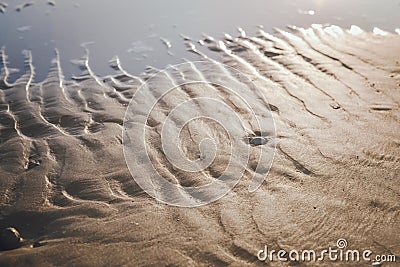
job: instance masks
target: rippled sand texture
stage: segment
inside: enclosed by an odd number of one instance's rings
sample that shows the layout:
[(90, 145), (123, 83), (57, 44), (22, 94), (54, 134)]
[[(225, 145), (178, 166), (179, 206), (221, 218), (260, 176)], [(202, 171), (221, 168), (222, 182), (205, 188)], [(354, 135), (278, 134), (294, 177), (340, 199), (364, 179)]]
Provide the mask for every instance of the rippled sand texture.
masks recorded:
[[(146, 76), (136, 77), (124, 72), (117, 59), (111, 64), (120, 74), (102, 78), (94, 76), (85, 57), (81, 63), (82, 75), (69, 81), (64, 81), (59, 61), (56, 56), (47, 79), (39, 84), (34, 81), (34, 56), (27, 52), (26, 73), (14, 83), (7, 82), (7, 67), (3, 68), (0, 84), (0, 181), (1, 228), (14, 225), (29, 242), (42, 239), (43, 246), (36, 248), (27, 247), (0, 253), (0, 266), (72, 266), (171, 265), (225, 265), (241, 266), (258, 264), (256, 254), (266, 244), (273, 249), (324, 249), (335, 245), (338, 238), (346, 238), (351, 249), (370, 249), (379, 254), (395, 254), (400, 262), (400, 164), (400, 36), (392, 34), (381, 35), (363, 32), (356, 35), (336, 27), (308, 29), (295, 28), (272, 35), (261, 31), (256, 37), (247, 37), (243, 31), (240, 37), (218, 40), (208, 37), (201, 43), (222, 56), (222, 62), (241, 71), (249, 76), (268, 100), (276, 123), (277, 151), (269, 176), (255, 193), (249, 193), (247, 176), (252, 170), (250, 161), (246, 175), (233, 190), (217, 202), (198, 208), (180, 208), (161, 204), (142, 191), (134, 182), (125, 163), (122, 147), (122, 126), (125, 109), (136, 89), (145, 82)], [(188, 49), (203, 58), (200, 45), (187, 40)], [(234, 80), (226, 70), (215, 68), (214, 75)], [(166, 160), (155, 142), (152, 148), (160, 163)], [(176, 180), (189, 182), (184, 173), (176, 172)], [(307, 264), (311, 266), (342, 265), (326, 262)], [(172, 106), (174, 99), (168, 99), (165, 106)], [(1, 59), (6, 62), (5, 50)], [(283, 266), (275, 262), (269, 266)], [(148, 69), (148, 75), (156, 70)]]

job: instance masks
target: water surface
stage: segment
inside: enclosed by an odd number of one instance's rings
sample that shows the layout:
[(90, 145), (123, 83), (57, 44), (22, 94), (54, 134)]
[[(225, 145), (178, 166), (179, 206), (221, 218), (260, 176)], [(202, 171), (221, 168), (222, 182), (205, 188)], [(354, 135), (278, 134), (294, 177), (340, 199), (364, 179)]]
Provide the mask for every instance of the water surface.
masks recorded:
[(261, 0), (239, 1), (222, 0), (187, 1), (182, 0), (162, 1), (133, 1), (129, 0), (107, 1), (86, 0), (82, 1), (57, 1), (50, 5), (48, 1), (35, 1), (31, 6), (20, 8), (27, 1), (16, 1), (4, 0), (8, 5), (0, 15), (0, 45), (5, 46), (10, 62), (10, 67), (22, 69), (24, 57), (22, 51), (26, 49), (32, 50), (37, 73), (36, 80), (41, 80), (45, 78), (56, 48), (60, 50), (63, 69), (67, 77), (80, 71), (69, 61), (82, 57), (84, 53), (83, 44), (91, 50), (91, 65), (95, 73), (102, 75), (110, 73), (108, 61), (116, 55), (120, 57), (123, 66), (132, 73), (140, 73), (149, 65), (162, 68), (169, 64), (182, 62), (183, 58), (191, 58), (191, 55), (187, 53), (181, 35), (197, 40), (201, 38), (203, 33), (219, 38), (225, 33), (236, 36), (238, 27), (242, 28), (249, 34), (255, 34), (259, 26), (263, 26), (266, 32), (272, 32), (274, 27), (283, 28), (288, 25), (309, 27), (311, 23), (334, 24), (347, 28), (354, 24), (366, 30), (371, 30), (375, 27), (392, 32), (400, 26), (400, 0), (375, 1), (371, 0), (340, 1), (314, 0), (304, 1), (282, 0), (265, 1)]

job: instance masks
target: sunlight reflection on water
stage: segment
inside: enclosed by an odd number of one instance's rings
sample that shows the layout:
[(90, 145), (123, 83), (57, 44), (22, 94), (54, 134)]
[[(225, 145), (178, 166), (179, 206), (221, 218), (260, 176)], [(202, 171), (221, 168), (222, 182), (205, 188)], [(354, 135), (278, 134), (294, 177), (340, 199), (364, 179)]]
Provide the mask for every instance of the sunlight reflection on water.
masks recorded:
[[(346, 1), (342, 0), (336, 1), (315, 0), (309, 1), (278, 0), (268, 1), (256, 0), (237, 2), (227, 0), (217, 1), (206, 0), (194, 2), (181, 0), (167, 1), (140, 1), (121, 0), (117, 2), (89, 0), (84, 1), (30, 2), (5, 0), (0, 6), (4, 10), (0, 17), (0, 46), (5, 46), (10, 62), (10, 67), (21, 69), (23, 65), (22, 50), (29, 49), (33, 51), (33, 58), (37, 73), (37, 80), (41, 80), (45, 77), (56, 47), (60, 51), (62, 64), (66, 77), (79, 72), (70, 61), (81, 57), (85, 53), (81, 43), (90, 42), (91, 65), (96, 73), (103, 75), (111, 73), (107, 62), (116, 55), (120, 57), (123, 65), (129, 72), (140, 73), (148, 64), (162, 69), (165, 65), (182, 62), (183, 58), (193, 59), (193, 56), (187, 53), (182, 38), (191, 38), (195, 41), (199, 40), (204, 32), (219, 39), (225, 32), (235, 37), (239, 26), (251, 35), (257, 31), (256, 25), (263, 25), (265, 30), (271, 32), (274, 27), (284, 28), (287, 24), (307, 27), (314, 23), (324, 24), (328, 23), (348, 28), (352, 25), (356, 25), (366, 30), (373, 30), (375, 26), (385, 31), (394, 32), (399, 26), (400, 2), (396, 0), (382, 2), (369, 0)], [(357, 30), (353, 27), (352, 32)]]

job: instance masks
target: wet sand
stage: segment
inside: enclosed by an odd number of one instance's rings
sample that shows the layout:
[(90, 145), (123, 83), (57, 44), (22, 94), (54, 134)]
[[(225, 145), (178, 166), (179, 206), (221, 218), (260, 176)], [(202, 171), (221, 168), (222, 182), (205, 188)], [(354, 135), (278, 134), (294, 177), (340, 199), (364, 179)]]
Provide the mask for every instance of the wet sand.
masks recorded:
[[(335, 245), (338, 238), (345, 238), (353, 249), (370, 249), (376, 254), (394, 254), (400, 262), (400, 187), (399, 183), (400, 143), (400, 35), (376, 31), (375, 33), (351, 31), (332, 26), (326, 28), (315, 26), (307, 29), (293, 27), (289, 30), (278, 30), (273, 35), (262, 31), (256, 36), (248, 36), (243, 32), (239, 38), (227, 37), (221, 40), (205, 37), (204, 46), (186, 39), (188, 50), (205, 59), (205, 48), (221, 55), (221, 62), (246, 74), (270, 103), (259, 109), (272, 110), (276, 126), (277, 148), (274, 162), (267, 178), (256, 192), (248, 193), (249, 178), (254, 174), (254, 162), (249, 162), (244, 176), (236, 187), (220, 200), (200, 208), (180, 208), (161, 204), (146, 194), (134, 181), (126, 165), (123, 152), (122, 133), (125, 110), (135, 92), (156, 69), (148, 69), (146, 76), (129, 75), (115, 60), (111, 65), (119, 74), (105, 77), (97, 77), (90, 68), (88, 57), (81, 60), (82, 75), (65, 81), (57, 54), (46, 79), (39, 83), (34, 80), (34, 55), (26, 52), (26, 73), (13, 83), (8, 82), (8, 69), (3, 67), (0, 85), (0, 228), (15, 226), (26, 240), (26, 245), (18, 249), (0, 253), (1, 266), (163, 266), (210, 265), (227, 266), (266, 265), (257, 260), (256, 254), (266, 244), (275, 249), (321, 249)], [(172, 167), (164, 166), (165, 170), (185, 186), (198, 182), (182, 172), (173, 172)], [(202, 73), (205, 82), (208, 75), (233, 80), (226, 69), (215, 68), (213, 73)], [(148, 145), (158, 163), (166, 161), (156, 142)], [(304, 266), (360, 266), (355, 263), (304, 263)], [(172, 107), (176, 100), (168, 97), (164, 107)], [(290, 263), (273, 262), (268, 266), (286, 266)], [(152, 124), (156, 126), (162, 116), (153, 116)], [(34, 248), (28, 246), (38, 240), (42, 246)], [(6, 63), (6, 51), (2, 50), (1, 60)], [(169, 77), (159, 83), (175, 82)], [(158, 127), (152, 127), (153, 134), (157, 135)], [(208, 172), (211, 181), (215, 172)], [(254, 96), (255, 102), (260, 101), (260, 96)], [(189, 74), (198, 73), (195, 68)]]

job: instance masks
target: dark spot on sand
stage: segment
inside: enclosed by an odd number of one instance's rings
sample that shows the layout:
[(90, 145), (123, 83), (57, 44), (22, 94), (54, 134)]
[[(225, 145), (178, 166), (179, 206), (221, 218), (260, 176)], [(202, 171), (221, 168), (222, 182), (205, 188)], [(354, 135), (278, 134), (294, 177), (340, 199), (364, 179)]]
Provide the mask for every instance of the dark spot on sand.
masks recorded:
[(341, 107), (338, 103), (334, 102), (336, 103), (331, 103), (329, 104), (332, 108), (336, 110), (336, 109), (340, 109)]
[(40, 160), (36, 160), (30, 159), (28, 164), (26, 168), (26, 171), (28, 171), (40, 165), (41, 163), (41, 161)]
[(0, 250), (2, 251), (15, 249), (21, 247), (23, 239), (15, 228), (9, 227), (7, 228), (2, 230), (0, 236)]
[(375, 208), (379, 208), (377, 209), (382, 208), (383, 208), (384, 204), (383, 206), (383, 203), (376, 201), (373, 200), (369, 202), (369, 206)]
[(346, 64), (342, 62), (341, 65), (347, 69), (352, 70), (353, 70), (353, 68)]
[(389, 105), (383, 105), (379, 104), (377, 105), (373, 105), (371, 108), (371, 110), (376, 111), (389, 111), (393, 109), (393, 107)]
[(278, 107), (274, 106), (276, 105), (269, 104), (269, 107), (271, 111), (278, 112), (279, 114), (279, 110)]
[(237, 47), (230, 50), (233, 52), (238, 53), (243, 52), (247, 50), (245, 47)]
[(280, 55), (281, 54), (269, 51), (265, 51), (264, 54), (265, 56), (270, 57), (275, 57)]
[(40, 240), (38, 240), (34, 242), (32, 246), (32, 248), (36, 248), (41, 247), (47, 244), (48, 243)]
[(244, 140), (246, 143), (251, 145), (254, 146), (264, 145), (268, 143), (269, 137), (270, 135), (271, 137), (271, 133), (265, 131), (261, 131), (257, 130), (253, 132), (255, 133), (250, 134), (244, 138)]
[(254, 137), (250, 138), (250, 144), (255, 145), (253, 146), (265, 145), (267, 143), (267, 139), (263, 137), (259, 136)]
[(297, 54), (302, 57), (304, 61), (308, 62), (312, 62), (312, 59), (299, 53)]

